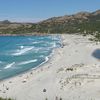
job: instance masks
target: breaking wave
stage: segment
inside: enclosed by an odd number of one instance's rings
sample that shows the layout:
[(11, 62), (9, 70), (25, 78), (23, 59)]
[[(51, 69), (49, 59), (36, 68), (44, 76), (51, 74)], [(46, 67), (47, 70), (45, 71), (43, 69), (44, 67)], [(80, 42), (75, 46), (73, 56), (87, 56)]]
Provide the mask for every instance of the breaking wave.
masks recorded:
[(29, 51), (33, 49), (35, 47), (29, 47), (25, 48), (22, 46), (20, 50), (16, 50), (18, 51), (12, 54), (14, 56), (18, 56), (24, 54)]
[(18, 64), (19, 65), (23, 65), (31, 63), (37, 62), (37, 59), (32, 60), (26, 61), (25, 61)]
[(3, 68), (6, 69), (7, 69), (11, 67), (16, 63), (14, 62), (12, 63), (11, 63), (7, 65), (5, 65), (7, 66)]

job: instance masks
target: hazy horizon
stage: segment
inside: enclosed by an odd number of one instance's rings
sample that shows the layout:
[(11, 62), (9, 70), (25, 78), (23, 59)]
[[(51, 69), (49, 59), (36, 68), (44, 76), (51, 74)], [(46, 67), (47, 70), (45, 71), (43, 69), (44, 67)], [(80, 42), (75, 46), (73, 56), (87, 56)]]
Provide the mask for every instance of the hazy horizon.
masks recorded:
[(100, 1), (96, 0), (95, 1), (87, 0), (82, 1), (78, 0), (72, 1), (74, 0), (64, 0), (60, 1), (56, 0), (42, 0), (44, 1), (38, 0), (1, 0), (0, 3), (0, 21), (5, 20), (9, 20), (13, 22), (37, 22), (42, 20), (47, 19), (51, 17), (55, 17), (59, 16), (68, 15), (74, 14), (82, 11), (93, 12), (100, 9)]

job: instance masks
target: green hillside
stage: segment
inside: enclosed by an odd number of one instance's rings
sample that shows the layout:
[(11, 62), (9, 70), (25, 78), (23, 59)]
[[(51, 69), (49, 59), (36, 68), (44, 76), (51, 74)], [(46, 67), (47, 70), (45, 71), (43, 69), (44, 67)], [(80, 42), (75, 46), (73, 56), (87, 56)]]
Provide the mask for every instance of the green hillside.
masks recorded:
[(82, 12), (72, 15), (67, 15), (58, 17), (54, 17), (40, 22), (38, 23), (12, 23), (7, 20), (3, 21), (0, 22), (0, 34), (3, 35), (14, 35), (12, 34), (21, 35), (30, 35), (42, 33), (41, 34), (47, 33), (45, 34), (52, 33), (70, 33), (68, 34), (77, 33), (87, 35), (87, 34), (91, 34), (98, 38), (100, 38), (100, 10), (90, 13), (88, 12)]

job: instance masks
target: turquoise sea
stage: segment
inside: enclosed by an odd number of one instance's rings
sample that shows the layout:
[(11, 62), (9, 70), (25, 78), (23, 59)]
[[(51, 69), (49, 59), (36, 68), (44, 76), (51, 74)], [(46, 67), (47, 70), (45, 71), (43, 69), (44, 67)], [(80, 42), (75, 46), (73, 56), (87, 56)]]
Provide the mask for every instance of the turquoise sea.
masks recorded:
[(49, 60), (50, 56), (55, 48), (61, 47), (60, 46), (60, 36), (58, 35), (49, 35), (47, 36), (0, 36), (0, 80), (8, 78), (24, 72), (30, 70), (30, 69), (38, 67), (40, 65), (41, 65)]

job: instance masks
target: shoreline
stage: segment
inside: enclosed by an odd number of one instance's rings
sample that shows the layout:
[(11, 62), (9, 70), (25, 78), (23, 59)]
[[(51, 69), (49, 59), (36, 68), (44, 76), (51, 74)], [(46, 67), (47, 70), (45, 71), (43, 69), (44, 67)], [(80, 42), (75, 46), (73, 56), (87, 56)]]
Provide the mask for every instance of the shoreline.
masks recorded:
[[(13, 76), (3, 79), (0, 80), (0, 84), (1, 83), (8, 80), (18, 77), (22, 76), (23, 75), (28, 74), (34, 71), (35, 70), (37, 70), (42, 69), (40, 68), (46, 65), (51, 62), (53, 56), (54, 58), (55, 54), (55, 53), (52, 54), (48, 56), (50, 56), (48, 60), (49, 61), (45, 61), (40, 64), (37, 66), (28, 70), (24, 72), (22, 72)], [(56, 52), (56, 48), (55, 50), (52, 52)], [(57, 49), (59, 49), (58, 47)], [(51, 56), (52, 56), (52, 57), (51, 58)]]
[[(9, 77), (0, 80), (0, 83), (21, 76), (21, 75), (29, 74), (30, 72), (33, 72), (34, 70), (39, 70), (42, 67), (48, 64), (52, 59), (55, 56), (55, 52), (57, 51), (57, 49), (61, 48), (61, 47), (57, 47), (53, 49), (51, 54), (47, 56), (48, 59), (49, 60), (45, 61), (40, 64), (39, 65), (24, 72), (22, 72), (13, 76)], [(56, 35), (56, 34), (51, 34), (51, 35)], [(50, 34), (47, 34), (47, 35), (50, 35)], [(14, 36), (17, 36), (17, 35), (14, 35)], [(36, 35), (33, 35), (33, 36), (36, 36)], [(40, 36), (40, 35), (37, 35), (37, 36)], [(58, 33), (57, 35), (59, 35)], [(18, 35), (19, 37), (20, 35)], [(26, 37), (27, 35), (25, 35)], [(43, 35), (41, 35), (42, 37)], [(45, 37), (46, 35), (44, 35)], [(62, 37), (60, 36), (60, 38)], [(61, 34), (60, 35), (61, 35)], [(61, 42), (61, 41), (60, 41)], [(62, 43), (61, 43), (62, 44)]]
[(33, 32), (35, 33), (28, 33), (16, 34), (0, 34), (0, 36), (42, 36), (49, 35), (51, 34), (43, 33), (39, 33)]
[[(49, 34), (51, 33), (39, 33), (35, 32), (33, 33), (28, 33), (16, 34), (0, 34), (0, 36), (41, 36), (54, 35), (58, 35), (56, 34), (60, 35), (58, 34), (62, 35), (59, 33), (55, 33)], [(69, 34), (68, 32), (67, 34)]]
[[(99, 77), (100, 67), (99, 69), (100, 63), (100, 61), (91, 56), (91, 53), (100, 46), (100, 44), (97, 45), (97, 44), (88, 40), (88, 37), (84, 37), (80, 35), (67, 35), (63, 34), (62, 36), (61, 34), (62, 40), (63, 45), (64, 43), (64, 47), (62, 48), (58, 48), (55, 50), (53, 55), (49, 61), (38, 68), (33, 70), (17, 76), (10, 79), (5, 80), (1, 82), (0, 83), (0, 96), (3, 97), (9, 97), (14, 98), (17, 100), (40, 100), (38, 99), (44, 100), (47, 98), (50, 100), (55, 100), (56, 96), (58, 98), (62, 98), (62, 100), (67, 100), (65, 99), (72, 100), (73, 100), (73, 97), (76, 100), (90, 100), (92, 99), (99, 100), (99, 92), (98, 92), (100, 87), (99, 84), (100, 84), (100, 80), (98, 79), (97, 81), (96, 77)], [(45, 89), (45, 93), (44, 91)]]

